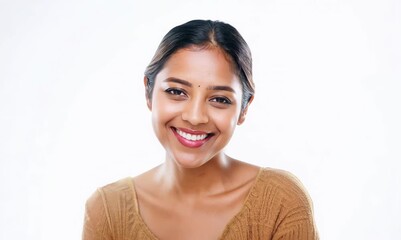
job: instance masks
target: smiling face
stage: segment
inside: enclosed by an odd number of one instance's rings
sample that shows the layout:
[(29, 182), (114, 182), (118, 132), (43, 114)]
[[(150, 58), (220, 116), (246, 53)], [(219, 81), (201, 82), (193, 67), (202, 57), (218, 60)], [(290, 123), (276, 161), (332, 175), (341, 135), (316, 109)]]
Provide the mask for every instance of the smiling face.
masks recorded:
[(201, 166), (211, 160), (222, 156), (222, 151), (229, 141), (233, 134), (237, 124), (241, 124), (244, 120), (246, 109), (241, 112), (242, 87), (230, 61), (220, 49), (211, 47), (212, 48), (200, 49), (193, 48), (187, 49), (182, 49), (173, 54), (156, 77), (152, 99), (147, 99), (149, 108), (152, 112), (152, 121), (155, 133), (161, 143), (166, 150), (167, 158), (173, 160), (179, 165), (186, 168), (192, 168)]

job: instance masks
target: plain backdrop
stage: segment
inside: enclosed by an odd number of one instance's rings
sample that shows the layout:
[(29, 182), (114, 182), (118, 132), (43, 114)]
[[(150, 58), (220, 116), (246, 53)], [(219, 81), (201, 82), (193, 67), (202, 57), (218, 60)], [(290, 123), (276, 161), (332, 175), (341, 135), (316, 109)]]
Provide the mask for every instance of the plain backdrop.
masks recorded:
[(253, 53), (256, 96), (244, 124), (239, 127), (226, 151), (231, 156), (257, 165), (284, 169), (293, 173), (302, 181), (313, 199), (316, 221), (322, 240), (351, 239), (401, 239), (401, 182), (400, 177), (401, 137), (401, 0), (324, 0), (242, 1), (236, 0), (112, 1), (86, 0), (58, 1), (24, 1), (0, 0), (0, 239), (68, 240), (81, 238), (85, 201), (98, 187), (128, 176), (134, 176), (163, 162), (164, 152), (154, 135), (150, 120), (151, 114), (146, 106), (142, 81), (144, 71), (163, 36), (173, 27), (192, 19), (222, 20), (235, 26), (247, 41)]

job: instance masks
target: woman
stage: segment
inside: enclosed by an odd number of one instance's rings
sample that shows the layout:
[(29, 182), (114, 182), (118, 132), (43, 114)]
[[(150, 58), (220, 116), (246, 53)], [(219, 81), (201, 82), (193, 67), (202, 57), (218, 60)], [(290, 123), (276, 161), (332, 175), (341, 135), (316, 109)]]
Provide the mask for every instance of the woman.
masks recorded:
[(296, 239), (317, 239), (310, 199), (300, 183), (289, 173), (274, 169), (262, 168), (236, 160), (224, 154), (224, 149), (234, 132), (236, 126), (243, 123), (254, 95), (254, 84), (252, 78), (252, 61), (250, 49), (237, 30), (228, 24), (216, 21), (194, 20), (174, 28), (164, 37), (145, 73), (144, 81), (147, 105), (152, 113), (153, 128), (160, 142), (166, 150), (165, 163), (133, 178), (127, 178), (98, 189), (87, 202), (83, 236), (84, 240), (101, 239)]

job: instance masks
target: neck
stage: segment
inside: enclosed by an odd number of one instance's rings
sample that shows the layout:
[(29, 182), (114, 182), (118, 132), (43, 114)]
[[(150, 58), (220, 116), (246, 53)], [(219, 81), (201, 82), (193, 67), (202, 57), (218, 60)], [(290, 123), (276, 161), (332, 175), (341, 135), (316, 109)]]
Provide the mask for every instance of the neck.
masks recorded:
[(229, 157), (222, 153), (221, 154), (208, 161), (208, 162), (199, 167), (193, 168), (185, 168), (180, 166), (172, 159), (167, 158), (164, 164), (160, 166), (158, 175), (161, 183), (165, 185), (167, 190), (179, 196), (187, 195), (211, 195), (220, 193), (226, 189), (229, 182), (228, 170), (232, 167), (233, 160)]

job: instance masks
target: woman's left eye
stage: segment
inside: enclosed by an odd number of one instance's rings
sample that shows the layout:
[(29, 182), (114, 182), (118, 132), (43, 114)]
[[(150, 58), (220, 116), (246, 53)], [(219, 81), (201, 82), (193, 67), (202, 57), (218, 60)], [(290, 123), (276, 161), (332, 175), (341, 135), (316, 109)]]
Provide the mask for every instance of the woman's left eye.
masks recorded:
[(216, 98), (212, 98), (210, 101), (219, 103), (224, 104), (231, 104), (231, 102), (228, 98), (222, 97), (214, 97)]

